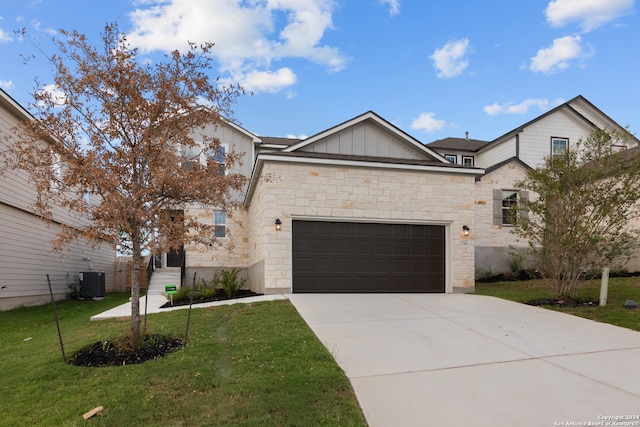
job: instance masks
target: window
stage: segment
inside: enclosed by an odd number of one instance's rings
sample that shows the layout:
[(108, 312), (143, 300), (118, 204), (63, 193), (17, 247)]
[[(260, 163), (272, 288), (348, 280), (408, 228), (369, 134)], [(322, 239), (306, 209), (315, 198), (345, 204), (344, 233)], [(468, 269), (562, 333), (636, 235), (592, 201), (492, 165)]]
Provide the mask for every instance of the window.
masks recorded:
[(200, 158), (201, 148), (197, 145), (192, 146), (182, 146), (182, 152), (185, 159), (186, 170), (190, 170), (192, 167), (200, 165)]
[(226, 212), (220, 211), (214, 211), (214, 236), (217, 238), (226, 238), (227, 219)]
[(560, 138), (552, 137), (551, 140), (551, 154), (554, 155), (560, 154), (567, 150), (568, 148), (569, 139), (567, 138)]
[(462, 159), (462, 164), (465, 166), (469, 167), (473, 167), (474, 165), (474, 157), (472, 156), (463, 156)]
[(455, 155), (450, 154), (446, 154), (445, 157), (450, 163), (457, 164), (457, 156)]
[(211, 151), (208, 156), (208, 162), (213, 165), (218, 164), (218, 170), (221, 175), (226, 174), (226, 159), (227, 147), (221, 144), (218, 149)]
[(527, 210), (518, 209), (523, 201), (528, 199), (528, 192), (526, 191), (499, 189), (495, 189), (493, 192), (493, 224), (500, 226), (511, 226), (517, 224), (519, 217), (527, 218)]
[(513, 225), (517, 223), (517, 212), (516, 210), (518, 202), (518, 191), (502, 191), (502, 225)]

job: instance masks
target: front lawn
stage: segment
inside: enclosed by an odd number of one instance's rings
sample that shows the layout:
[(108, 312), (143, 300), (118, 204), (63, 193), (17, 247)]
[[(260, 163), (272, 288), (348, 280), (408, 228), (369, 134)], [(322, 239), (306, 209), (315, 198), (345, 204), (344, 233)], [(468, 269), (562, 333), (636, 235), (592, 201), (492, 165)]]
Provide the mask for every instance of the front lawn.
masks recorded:
[[(598, 321), (624, 327), (635, 330), (640, 331), (640, 309), (630, 310), (623, 307), (624, 303), (630, 299), (640, 303), (640, 277), (618, 277), (609, 279), (609, 284), (607, 302), (606, 306), (592, 306), (568, 307), (544, 306), (547, 308)], [(491, 283), (476, 283), (475, 294), (494, 296), (501, 298), (523, 303), (529, 300), (537, 299), (552, 298), (553, 294), (544, 280), (531, 280), (529, 281), (511, 281)], [(583, 281), (580, 285), (577, 298), (585, 300), (599, 301), (601, 280)]]
[[(188, 346), (163, 358), (138, 365), (101, 368), (80, 368), (63, 363), (52, 311), (48, 306), (23, 308), (0, 313), (0, 361), (3, 371), (0, 387), (0, 426), (32, 425), (43, 426), (77, 426), (84, 425), (107, 426), (178, 426), (231, 425), (246, 426), (321, 425), (362, 426), (366, 425), (350, 383), (329, 352), (324, 348), (287, 300), (197, 309), (192, 311)], [(89, 317), (126, 301), (127, 294), (109, 294), (104, 301), (64, 301), (57, 304), (67, 356), (87, 345), (121, 336), (129, 327), (129, 320), (89, 321)], [(184, 336), (188, 309), (148, 315), (148, 332)], [(84, 421), (82, 414), (98, 406), (104, 406), (103, 413)]]

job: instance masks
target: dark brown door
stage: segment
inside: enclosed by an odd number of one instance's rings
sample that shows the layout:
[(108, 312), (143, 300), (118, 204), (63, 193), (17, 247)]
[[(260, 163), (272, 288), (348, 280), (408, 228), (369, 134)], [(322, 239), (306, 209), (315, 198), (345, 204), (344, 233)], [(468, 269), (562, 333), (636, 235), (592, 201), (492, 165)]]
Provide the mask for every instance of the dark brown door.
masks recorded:
[(182, 267), (183, 262), (184, 258), (184, 244), (177, 249), (171, 249), (167, 256), (167, 267)]
[(445, 226), (425, 225), (306, 221), (293, 221), (293, 292), (396, 292), (400, 293), (417, 292), (443, 293), (445, 289)]

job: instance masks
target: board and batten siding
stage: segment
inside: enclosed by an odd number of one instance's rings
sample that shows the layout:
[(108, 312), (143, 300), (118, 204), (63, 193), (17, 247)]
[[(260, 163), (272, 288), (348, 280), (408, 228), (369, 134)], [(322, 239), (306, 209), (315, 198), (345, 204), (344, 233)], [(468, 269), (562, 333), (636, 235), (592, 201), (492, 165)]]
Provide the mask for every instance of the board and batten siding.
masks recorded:
[(406, 142), (402, 142), (395, 136), (378, 125), (370, 122), (366, 121), (350, 127), (340, 132), (302, 148), (301, 151), (347, 155), (405, 159), (415, 160), (418, 159), (425, 159), (425, 153), (411, 147)]

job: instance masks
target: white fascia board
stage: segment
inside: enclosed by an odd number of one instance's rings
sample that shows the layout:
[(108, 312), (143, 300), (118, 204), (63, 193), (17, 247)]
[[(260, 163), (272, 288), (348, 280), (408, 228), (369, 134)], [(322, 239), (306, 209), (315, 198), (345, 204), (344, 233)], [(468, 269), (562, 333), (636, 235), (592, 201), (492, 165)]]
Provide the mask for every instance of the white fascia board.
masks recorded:
[(257, 163), (264, 161), (274, 161), (292, 163), (317, 164), (321, 165), (338, 166), (365, 167), (371, 167), (387, 169), (394, 169), (450, 173), (459, 174), (482, 175), (485, 173), (484, 169), (470, 168), (460, 168), (419, 165), (391, 163), (383, 162), (349, 160), (303, 157), (281, 156), (277, 154), (259, 154)]

